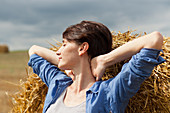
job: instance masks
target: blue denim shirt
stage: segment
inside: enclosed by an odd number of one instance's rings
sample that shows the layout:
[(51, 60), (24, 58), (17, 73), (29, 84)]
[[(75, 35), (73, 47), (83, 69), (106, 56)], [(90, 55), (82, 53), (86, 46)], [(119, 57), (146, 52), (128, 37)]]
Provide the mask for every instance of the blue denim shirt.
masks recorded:
[[(110, 79), (106, 81), (101, 81), (95, 82), (91, 88), (86, 92), (86, 113), (110, 113), (108, 112), (117, 113), (122, 113), (124, 112), (129, 100), (139, 89), (141, 84), (146, 78), (150, 76), (154, 67), (155, 66), (165, 61), (162, 57), (159, 56), (159, 54), (160, 50), (143, 48), (140, 52), (133, 56), (129, 62), (123, 65), (121, 72), (115, 77)], [(55, 66), (51, 64), (47, 61), (41, 57), (35, 54), (33, 54), (30, 58), (28, 65), (32, 67), (34, 72), (35, 73), (39, 75), (39, 76), (42, 80), (48, 87), (48, 93), (47, 93), (44, 105), (43, 113), (45, 113), (51, 104), (53, 104), (64, 90), (73, 82), (71, 78), (66, 75)]]

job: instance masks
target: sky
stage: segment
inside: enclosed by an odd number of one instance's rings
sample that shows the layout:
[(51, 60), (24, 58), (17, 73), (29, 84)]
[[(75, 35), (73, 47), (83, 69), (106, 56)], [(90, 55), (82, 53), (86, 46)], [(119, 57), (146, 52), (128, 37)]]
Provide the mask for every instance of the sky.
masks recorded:
[(0, 0), (0, 44), (8, 44), (10, 51), (21, 50), (27, 50), (33, 45), (37, 45), (49, 48), (50, 47), (49, 42), (55, 45), (54, 39), (61, 42), (62, 38), (62, 32), (69, 26), (80, 22), (83, 20), (89, 20), (103, 23), (105, 25), (112, 31), (119, 32), (117, 31), (126, 32), (128, 29), (128, 27), (133, 30), (137, 30), (138, 33), (145, 32), (149, 33), (155, 31), (161, 32), (163, 36), (170, 37), (170, 0)]

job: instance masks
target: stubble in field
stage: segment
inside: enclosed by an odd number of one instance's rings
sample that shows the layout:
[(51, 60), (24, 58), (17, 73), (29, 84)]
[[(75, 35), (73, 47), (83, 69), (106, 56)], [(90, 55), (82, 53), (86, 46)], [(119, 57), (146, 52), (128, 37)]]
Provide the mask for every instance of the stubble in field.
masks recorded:
[(6, 91), (9, 94), (15, 93), (19, 88), (18, 86), (20, 79), (26, 78), (26, 74), (27, 76), (25, 69), (27, 68), (28, 56), (27, 51), (20, 51), (16, 52), (12, 52), (5, 54), (0, 54), (0, 106), (1, 113), (7, 113), (10, 109), (10, 104), (7, 94), (6, 96)]

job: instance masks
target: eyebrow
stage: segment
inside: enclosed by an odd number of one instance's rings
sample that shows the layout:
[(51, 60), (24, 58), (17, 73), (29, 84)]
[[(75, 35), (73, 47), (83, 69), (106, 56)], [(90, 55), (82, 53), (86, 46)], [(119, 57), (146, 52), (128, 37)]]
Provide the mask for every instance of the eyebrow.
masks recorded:
[(67, 43), (67, 41), (68, 40), (64, 39), (63, 38), (62, 43)]

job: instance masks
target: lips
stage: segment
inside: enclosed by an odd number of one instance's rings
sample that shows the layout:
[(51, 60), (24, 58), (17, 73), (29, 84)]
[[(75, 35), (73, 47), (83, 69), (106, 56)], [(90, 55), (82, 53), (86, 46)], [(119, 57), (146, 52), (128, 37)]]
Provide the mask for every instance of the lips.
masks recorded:
[(63, 59), (61, 58), (63, 57), (59, 57), (59, 60)]

